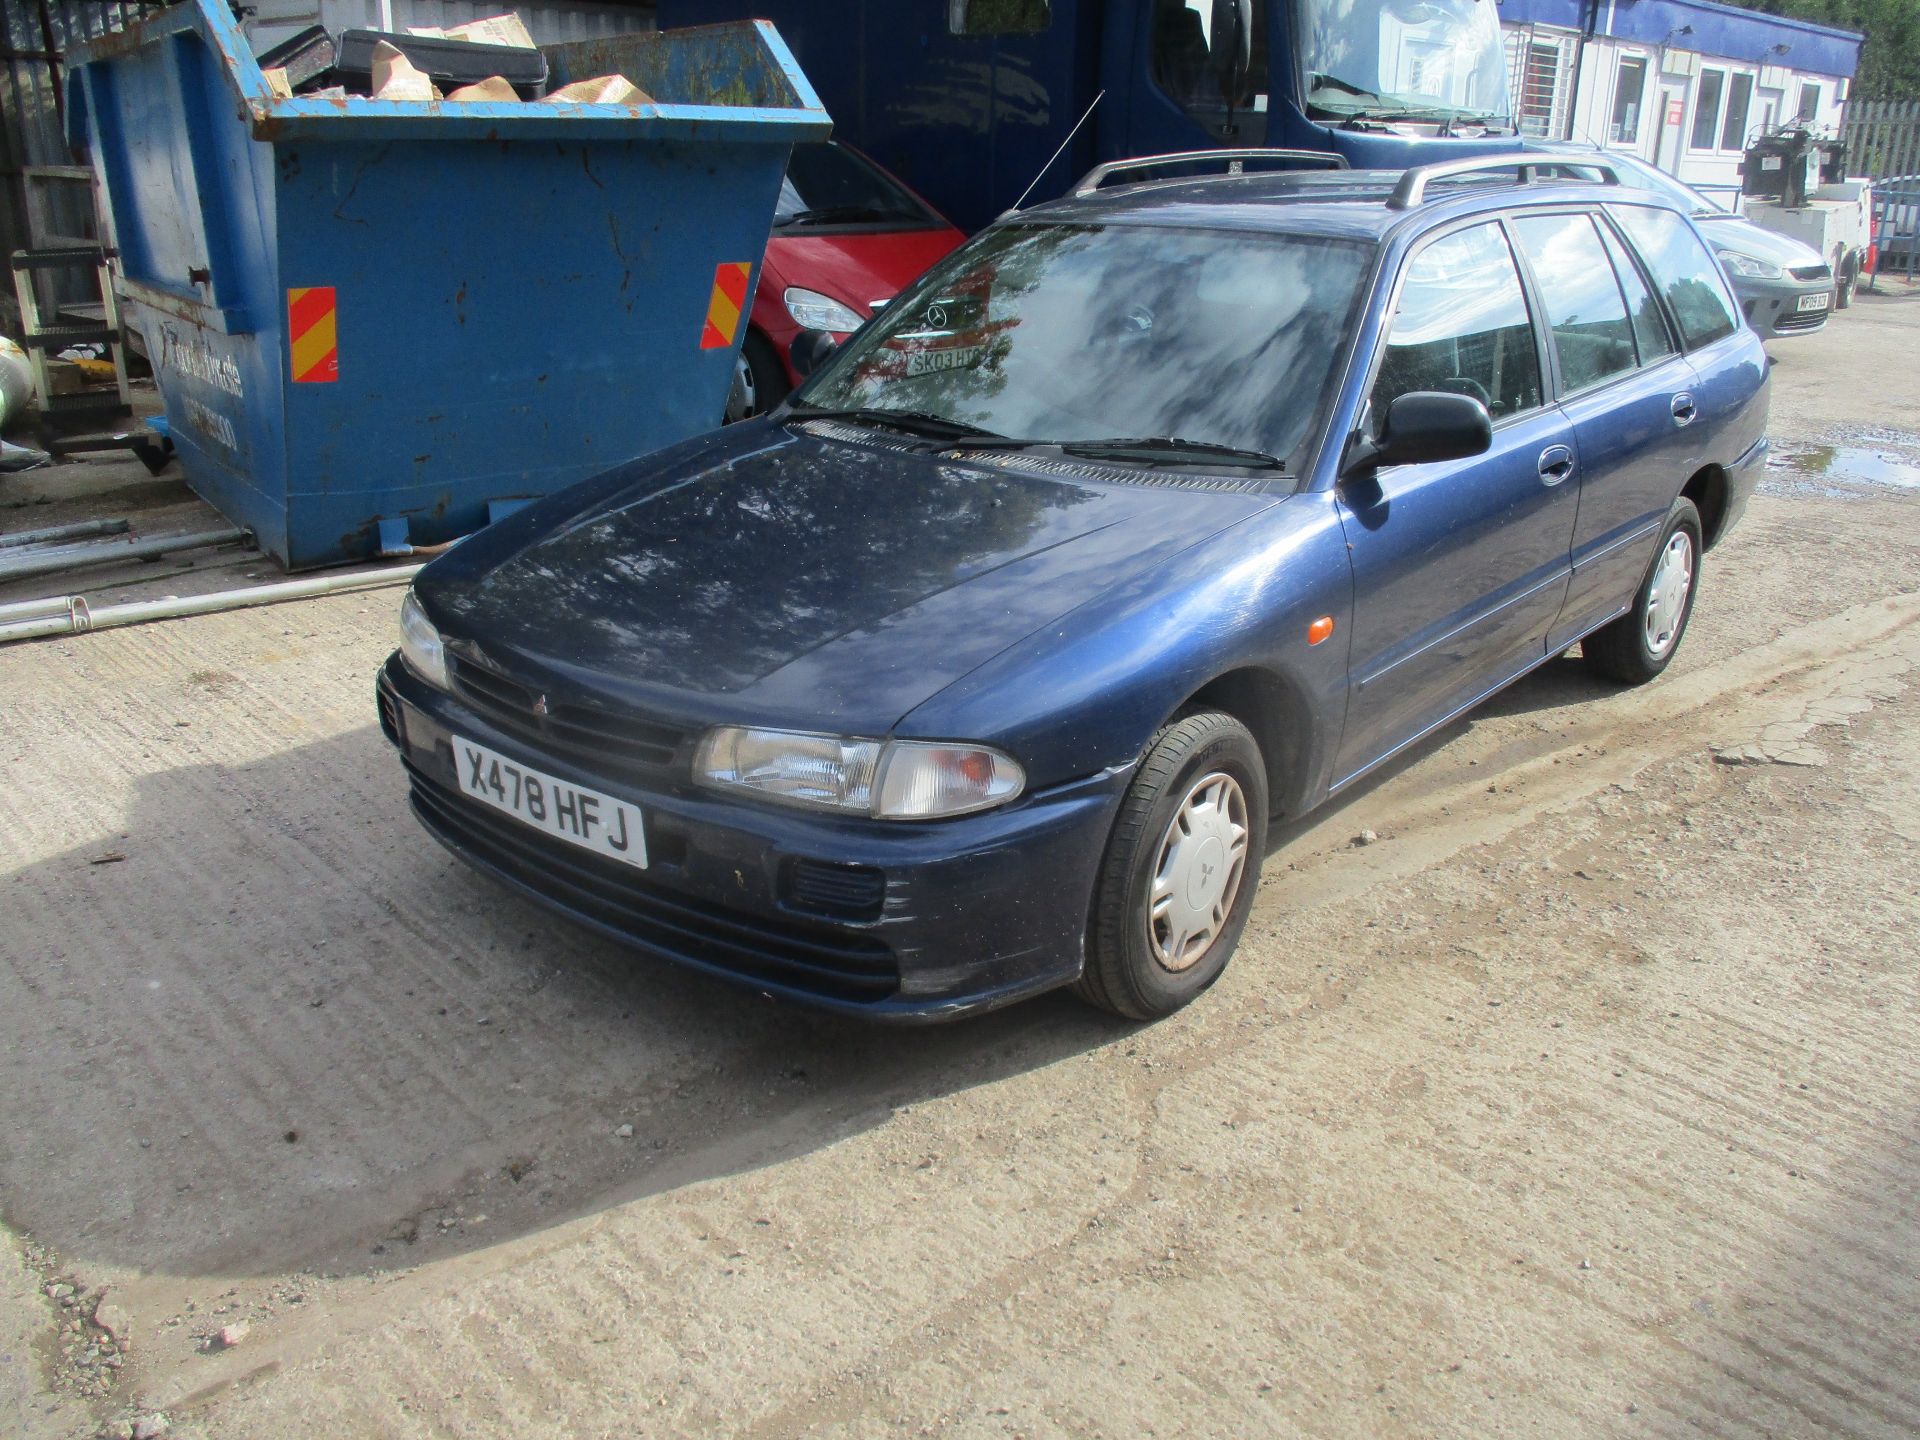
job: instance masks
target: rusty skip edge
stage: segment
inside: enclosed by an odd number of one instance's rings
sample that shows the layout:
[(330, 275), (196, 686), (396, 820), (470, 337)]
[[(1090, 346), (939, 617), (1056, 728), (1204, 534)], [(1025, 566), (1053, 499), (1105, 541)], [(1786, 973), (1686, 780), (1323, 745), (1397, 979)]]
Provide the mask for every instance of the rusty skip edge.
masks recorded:
[[(213, 0), (190, 0), (74, 48), (70, 55), (67, 80), (70, 91), (81, 84), (83, 67), (129, 55), (174, 35), (196, 33), (220, 59), (240, 116), (257, 140), (342, 135), (342, 120), (356, 120), (375, 126), (401, 119), (431, 119), (437, 123), (418, 138), (474, 139), (541, 138), (570, 132), (581, 123), (627, 122), (620, 128), (637, 139), (656, 135), (688, 140), (764, 138), (769, 141), (825, 140), (833, 122), (772, 22), (763, 19), (665, 32), (679, 43), (739, 48), (750, 32), (762, 62), (772, 62), (792, 104), (778, 106), (693, 104), (606, 105), (534, 102), (422, 102), (378, 100), (367, 97), (278, 99), (270, 91), (250, 46), (226, 4)], [(622, 44), (630, 50), (657, 43), (662, 32), (637, 32), (630, 36), (588, 42), (612, 61)], [(76, 118), (86, 112), (84, 102), (68, 110)]]

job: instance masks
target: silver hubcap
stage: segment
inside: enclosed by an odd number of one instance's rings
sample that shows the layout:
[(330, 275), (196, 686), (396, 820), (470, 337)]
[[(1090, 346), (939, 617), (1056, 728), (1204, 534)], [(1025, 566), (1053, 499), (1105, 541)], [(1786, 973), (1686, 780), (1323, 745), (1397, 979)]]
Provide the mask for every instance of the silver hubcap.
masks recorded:
[(1645, 637), (1649, 652), (1656, 657), (1664, 654), (1673, 644), (1679, 624), (1684, 614), (1693, 576), (1693, 551), (1690, 537), (1685, 531), (1677, 531), (1670, 538), (1657, 563), (1647, 601), (1645, 619)]
[(1169, 971), (1184, 971), (1198, 962), (1222, 931), (1231, 913), (1244, 876), (1248, 837), (1246, 802), (1240, 785), (1225, 772), (1213, 772), (1196, 781), (1182, 801), (1161, 841), (1150, 896), (1146, 935), (1155, 960)]

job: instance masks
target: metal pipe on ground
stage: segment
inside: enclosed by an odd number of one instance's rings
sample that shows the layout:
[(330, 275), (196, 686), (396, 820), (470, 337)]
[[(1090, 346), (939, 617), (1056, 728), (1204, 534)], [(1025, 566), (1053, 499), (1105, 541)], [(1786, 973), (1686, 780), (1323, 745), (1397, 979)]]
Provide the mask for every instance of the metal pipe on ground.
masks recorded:
[(129, 543), (113, 540), (55, 551), (0, 558), (0, 582), (29, 578), (129, 559), (146, 559), (175, 552), (250, 539), (250, 532), (239, 527), (220, 530), (140, 539)]
[(131, 522), (126, 519), (85, 521), (12, 534), (0, 535), (0, 548), (5, 548), (122, 534), (131, 530)]
[(352, 590), (382, 588), (410, 581), (425, 565), (417, 564), (376, 571), (361, 571), (186, 597), (172, 597), (93, 608), (80, 595), (30, 603), (22, 609), (38, 606), (65, 612), (7, 623), (0, 617), (0, 643), (70, 634), (291, 601)]

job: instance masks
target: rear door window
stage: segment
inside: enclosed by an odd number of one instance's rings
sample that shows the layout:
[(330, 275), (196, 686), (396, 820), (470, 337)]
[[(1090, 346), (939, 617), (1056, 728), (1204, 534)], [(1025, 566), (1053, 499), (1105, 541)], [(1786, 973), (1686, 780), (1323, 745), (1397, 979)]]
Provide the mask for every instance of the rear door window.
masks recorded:
[(1520, 249), (1531, 267), (1547, 317), (1558, 362), (1562, 393), (1579, 392), (1637, 367), (1637, 349), (1623, 294), (1593, 219), (1585, 213), (1520, 216), (1511, 222)]
[(1631, 317), (1641, 365), (1648, 365), (1675, 353), (1676, 349), (1657, 301), (1640, 270), (1610, 225), (1600, 224), (1599, 229), (1620, 281)]
[(1676, 321), (1688, 351), (1702, 347), (1735, 332), (1739, 323), (1724, 275), (1716, 259), (1686, 221), (1671, 211), (1633, 205), (1609, 207), (1652, 274)]
[(1533, 328), (1512, 252), (1498, 223), (1489, 222), (1447, 234), (1423, 247), (1407, 265), (1372, 398), (1376, 416), (1401, 393), (1435, 391), (1465, 394), (1481, 401), (1496, 420), (1540, 406), (1543, 388)]

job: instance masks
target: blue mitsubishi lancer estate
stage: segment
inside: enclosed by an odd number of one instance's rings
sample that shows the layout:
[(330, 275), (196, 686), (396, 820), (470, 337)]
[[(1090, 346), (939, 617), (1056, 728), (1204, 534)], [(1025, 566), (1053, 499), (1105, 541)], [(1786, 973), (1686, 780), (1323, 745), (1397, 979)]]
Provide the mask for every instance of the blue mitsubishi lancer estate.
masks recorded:
[(647, 456), (519, 511), (427, 565), (403, 604), (401, 647), (378, 678), (379, 717), (403, 759), (418, 819), (457, 856), (558, 913), (648, 953), (782, 997), (876, 1018), (957, 1018), (1062, 986), (1125, 1018), (1157, 1018), (1192, 1000), (1222, 973), (1247, 922), (1274, 823), (1302, 815), (1531, 669), (1575, 646), (1611, 682), (1653, 681), (1674, 659), (1700, 591), (1703, 557), (1738, 519), (1766, 456), (1768, 361), (1690, 217), (1593, 158), (1574, 179), (1510, 155), (1389, 172), (1299, 168), (1210, 175), (1152, 160), (1101, 168), (1064, 199), (1005, 217), (930, 271), (836, 351), (820, 336), (806, 383), (770, 414)]

